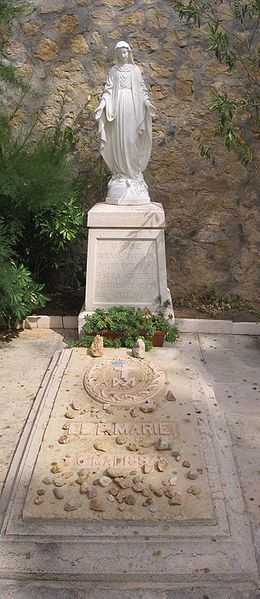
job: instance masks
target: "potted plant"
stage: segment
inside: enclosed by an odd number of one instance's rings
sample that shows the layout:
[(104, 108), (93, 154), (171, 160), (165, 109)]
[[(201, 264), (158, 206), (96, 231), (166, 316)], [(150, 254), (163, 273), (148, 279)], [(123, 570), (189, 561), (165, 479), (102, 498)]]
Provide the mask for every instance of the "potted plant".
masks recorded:
[(91, 315), (85, 317), (85, 321), (82, 332), (82, 344), (89, 348), (96, 334), (101, 334), (104, 338), (104, 347), (124, 347), (131, 348), (136, 340), (141, 337), (145, 343), (146, 351), (148, 351), (154, 346), (161, 346), (164, 340), (174, 343), (179, 336), (178, 329), (171, 322), (170, 316), (166, 318), (161, 307), (157, 312), (153, 313), (147, 308), (142, 309), (133, 307), (114, 306), (107, 309), (98, 309)]

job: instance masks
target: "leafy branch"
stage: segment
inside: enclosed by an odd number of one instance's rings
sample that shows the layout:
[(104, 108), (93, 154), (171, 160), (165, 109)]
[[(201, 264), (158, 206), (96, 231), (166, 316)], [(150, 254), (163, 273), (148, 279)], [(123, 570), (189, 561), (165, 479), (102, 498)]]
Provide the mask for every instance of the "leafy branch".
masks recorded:
[[(244, 73), (245, 79), (244, 92), (236, 97), (230, 97), (226, 94), (218, 94), (209, 102), (209, 111), (217, 116), (217, 122), (214, 134), (222, 139), (227, 150), (234, 152), (243, 164), (254, 163), (255, 167), (259, 168), (254, 152), (254, 137), (259, 129), (259, 98), (258, 93), (260, 52), (255, 43), (255, 38), (260, 22), (260, 0), (249, 0), (247, 2), (216, 0), (211, 1), (189, 0), (189, 3), (171, 0), (180, 17), (187, 25), (201, 29), (202, 35), (202, 43), (206, 43), (206, 51), (213, 54), (218, 62), (228, 67), (229, 72), (237, 70), (237, 76), (241, 78), (241, 69)], [(203, 139), (203, 135), (197, 135), (199, 154), (209, 159), (212, 155), (211, 149), (207, 142)]]

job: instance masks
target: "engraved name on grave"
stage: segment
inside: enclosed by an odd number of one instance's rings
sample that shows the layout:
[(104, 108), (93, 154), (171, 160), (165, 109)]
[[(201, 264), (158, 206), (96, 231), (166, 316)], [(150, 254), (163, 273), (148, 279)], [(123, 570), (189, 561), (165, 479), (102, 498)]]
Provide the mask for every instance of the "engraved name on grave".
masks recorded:
[(145, 302), (149, 297), (153, 302), (157, 294), (159, 296), (159, 288), (157, 260), (156, 241), (144, 239), (140, 241), (121, 239), (114, 240), (98, 239), (96, 251), (95, 288), (95, 302), (112, 301), (115, 303), (119, 301), (136, 302)]
[(139, 436), (148, 437), (160, 435), (161, 436), (167, 436), (169, 435), (176, 436), (174, 425), (172, 422), (133, 423), (129, 422), (123, 423), (98, 423), (87, 422), (83, 423), (70, 423), (67, 433), (70, 440), (76, 437), (107, 436), (105, 435), (114, 436), (122, 435), (129, 436)]

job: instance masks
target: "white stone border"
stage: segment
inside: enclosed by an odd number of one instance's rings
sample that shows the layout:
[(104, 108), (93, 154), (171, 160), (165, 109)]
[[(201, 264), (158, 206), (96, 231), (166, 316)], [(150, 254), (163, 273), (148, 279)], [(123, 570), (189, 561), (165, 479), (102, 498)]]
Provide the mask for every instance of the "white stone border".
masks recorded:
[[(215, 334), (256, 335), (260, 335), (260, 322), (234, 322), (230, 320), (198, 319), (176, 318), (175, 323), (181, 333), (192, 333)], [(28, 329), (46, 328), (59, 329), (78, 329), (78, 317), (66, 315), (60, 316), (33, 315), (28, 317), (23, 323), (23, 328)]]

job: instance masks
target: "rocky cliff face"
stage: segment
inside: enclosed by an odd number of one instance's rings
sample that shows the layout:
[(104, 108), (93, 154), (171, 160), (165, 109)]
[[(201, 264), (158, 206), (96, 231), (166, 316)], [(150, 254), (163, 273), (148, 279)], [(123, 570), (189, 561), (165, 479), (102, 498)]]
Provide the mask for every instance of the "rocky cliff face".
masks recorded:
[[(14, 24), (5, 46), (6, 55), (24, 76), (29, 77), (34, 91), (16, 113), (13, 121), (14, 127), (24, 123), (37, 106), (43, 106), (36, 130), (50, 125), (59, 112), (61, 100), (64, 104), (65, 123), (74, 129), (82, 168), (88, 159), (98, 157), (98, 140), (93, 115), (109, 69), (113, 62), (113, 50), (117, 40), (124, 39), (132, 46), (135, 60), (143, 70), (145, 80), (158, 113), (154, 126), (153, 154), (146, 175), (152, 199), (163, 204), (167, 217), (167, 262), (169, 285), (174, 296), (201, 289), (205, 285), (219, 284), (223, 290), (230, 290), (253, 300), (258, 297), (257, 260), (259, 241), (257, 234), (257, 187), (252, 167), (244, 168), (231, 153), (227, 153), (221, 145), (214, 145), (214, 160), (208, 161), (198, 155), (196, 138), (202, 130), (206, 138), (211, 136), (214, 129), (214, 118), (207, 113), (207, 104), (214, 91), (231, 91), (234, 95), (244, 82), (231, 74), (202, 49), (201, 43), (195, 32), (181, 23), (169, 1), (137, 0), (31, 0), (27, 13)], [(101, 198), (98, 188), (94, 194), (85, 196), (89, 206)], [(6, 110), (10, 109), (13, 98), (6, 96)]]

